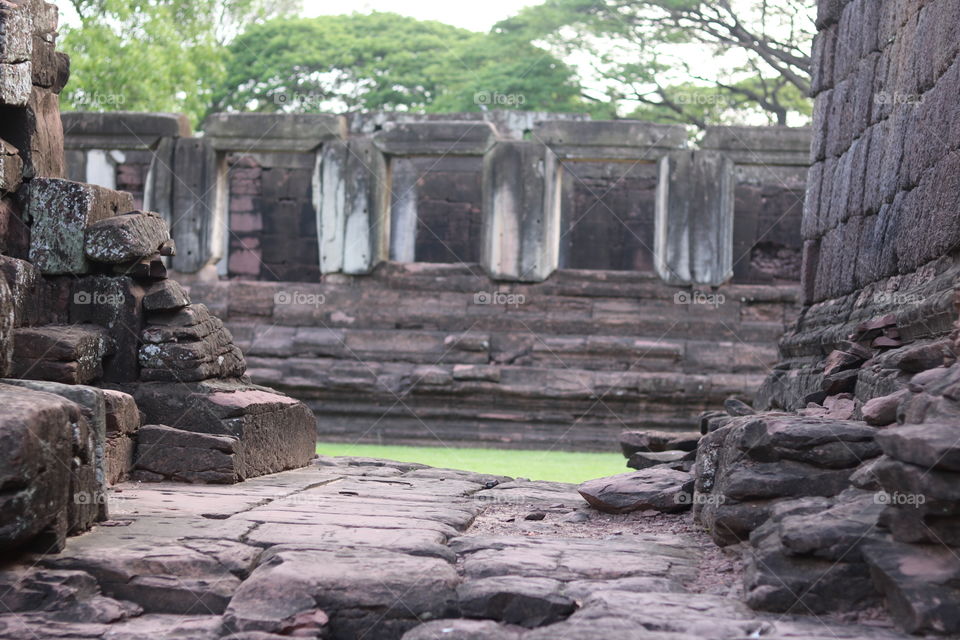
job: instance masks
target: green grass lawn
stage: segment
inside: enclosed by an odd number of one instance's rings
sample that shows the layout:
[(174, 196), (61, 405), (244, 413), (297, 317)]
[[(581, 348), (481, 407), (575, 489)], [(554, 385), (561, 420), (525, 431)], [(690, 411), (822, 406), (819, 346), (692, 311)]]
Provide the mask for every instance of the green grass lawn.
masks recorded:
[(382, 458), (406, 462), (416, 462), (435, 467), (450, 468), (539, 480), (547, 480), (577, 483), (591, 479), (628, 471), (625, 458), (618, 453), (578, 453), (559, 451), (517, 450), (370, 445), (352, 444), (319, 443), (317, 449), (318, 454), (329, 456), (356, 456)]

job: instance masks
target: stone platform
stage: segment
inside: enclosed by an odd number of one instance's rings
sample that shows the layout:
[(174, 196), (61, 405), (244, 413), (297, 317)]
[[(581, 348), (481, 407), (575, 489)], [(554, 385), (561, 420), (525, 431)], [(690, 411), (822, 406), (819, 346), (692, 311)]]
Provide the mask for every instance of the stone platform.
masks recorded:
[(714, 571), (708, 557), (719, 552), (689, 525), (688, 517), (637, 513), (613, 516), (590, 511), (572, 484), (528, 481), (372, 459), (322, 457), (306, 468), (254, 478), (235, 486), (125, 483), (109, 492), (110, 519), (87, 534), (70, 539), (62, 554), (20, 557), (0, 571), (0, 639), (57, 638), (166, 639), (263, 639), (290, 637), (385, 640), (468, 639), (552, 640), (597, 638), (616, 639), (844, 638), (894, 639), (907, 637), (883, 628), (843, 624), (825, 617), (764, 615), (751, 611), (739, 599), (733, 576), (704, 589), (704, 575)]

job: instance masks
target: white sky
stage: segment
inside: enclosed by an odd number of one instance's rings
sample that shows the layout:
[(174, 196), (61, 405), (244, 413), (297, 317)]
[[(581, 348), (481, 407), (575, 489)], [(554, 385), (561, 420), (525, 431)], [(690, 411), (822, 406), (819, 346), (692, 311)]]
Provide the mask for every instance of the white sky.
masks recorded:
[(488, 31), (494, 24), (519, 12), (523, 7), (539, 4), (544, 0), (481, 0), (477, 1), (451, 0), (347, 0), (346, 2), (334, 0), (303, 0), (304, 15), (312, 16), (374, 11), (391, 12), (409, 16), (423, 20), (434, 20), (476, 31)]

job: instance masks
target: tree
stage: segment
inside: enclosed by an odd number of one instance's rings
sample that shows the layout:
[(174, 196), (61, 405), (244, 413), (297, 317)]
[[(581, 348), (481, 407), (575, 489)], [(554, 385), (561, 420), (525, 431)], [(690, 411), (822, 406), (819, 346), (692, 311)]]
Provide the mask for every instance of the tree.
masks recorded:
[(489, 108), (576, 110), (584, 108), (573, 70), (542, 49), (522, 41), (477, 33), (433, 21), (422, 21), (396, 14), (375, 12), (370, 14), (336, 15), (305, 19), (279, 19), (249, 28), (231, 44), (226, 79), (213, 104), (216, 110), (289, 111), (294, 112), (365, 110), (434, 111), (474, 111)]
[(215, 88), (222, 80), (225, 69), (226, 53), (223, 44), (234, 36), (241, 25), (261, 21), (269, 15), (294, 10), (299, 4), (292, 0), (70, 0), (79, 20), (79, 25), (65, 27), (62, 47), (71, 57), (71, 79), (61, 98), (63, 107), (83, 110), (185, 111), (196, 124), (207, 110)]
[(542, 41), (562, 55), (586, 58), (584, 84), (592, 88), (583, 97), (596, 103), (636, 104), (635, 116), (703, 126), (747, 120), (756, 115), (770, 123), (785, 125), (791, 115), (809, 115), (810, 59), (815, 1), (803, 0), (546, 0), (543, 4), (527, 8), (496, 26), (495, 33), (525, 41)]

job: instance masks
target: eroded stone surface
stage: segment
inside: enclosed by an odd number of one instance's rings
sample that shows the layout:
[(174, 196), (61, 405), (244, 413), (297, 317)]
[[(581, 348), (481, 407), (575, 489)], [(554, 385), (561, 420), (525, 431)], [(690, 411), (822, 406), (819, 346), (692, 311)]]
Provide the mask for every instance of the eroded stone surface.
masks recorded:
[(572, 484), (504, 481), (492, 486), (490, 476), (381, 460), (325, 458), (306, 468), (249, 479), (241, 486), (122, 483), (108, 494), (113, 521), (87, 535), (70, 539), (61, 555), (43, 557), (37, 577), (23, 580), (27, 567), (11, 566), (0, 572), (0, 585), (21, 584), (2, 600), (17, 613), (0, 615), (0, 638), (40, 637), (274, 640), (282, 637), (407, 639), (558, 640), (659, 638), (676, 640), (750, 637), (876, 639), (904, 637), (890, 632), (800, 618), (768, 617), (751, 611), (734, 598), (684, 592), (700, 571), (700, 554), (692, 540), (682, 535), (658, 534), (615, 535), (604, 539), (560, 537), (532, 529), (524, 535), (471, 535), (473, 517), (497, 501), (484, 495), (506, 490), (521, 504), (576, 493)]
[(578, 489), (583, 498), (597, 509), (611, 513), (622, 513), (630, 511), (650, 509), (669, 513), (690, 509), (694, 480), (690, 473), (660, 466), (584, 482)]

